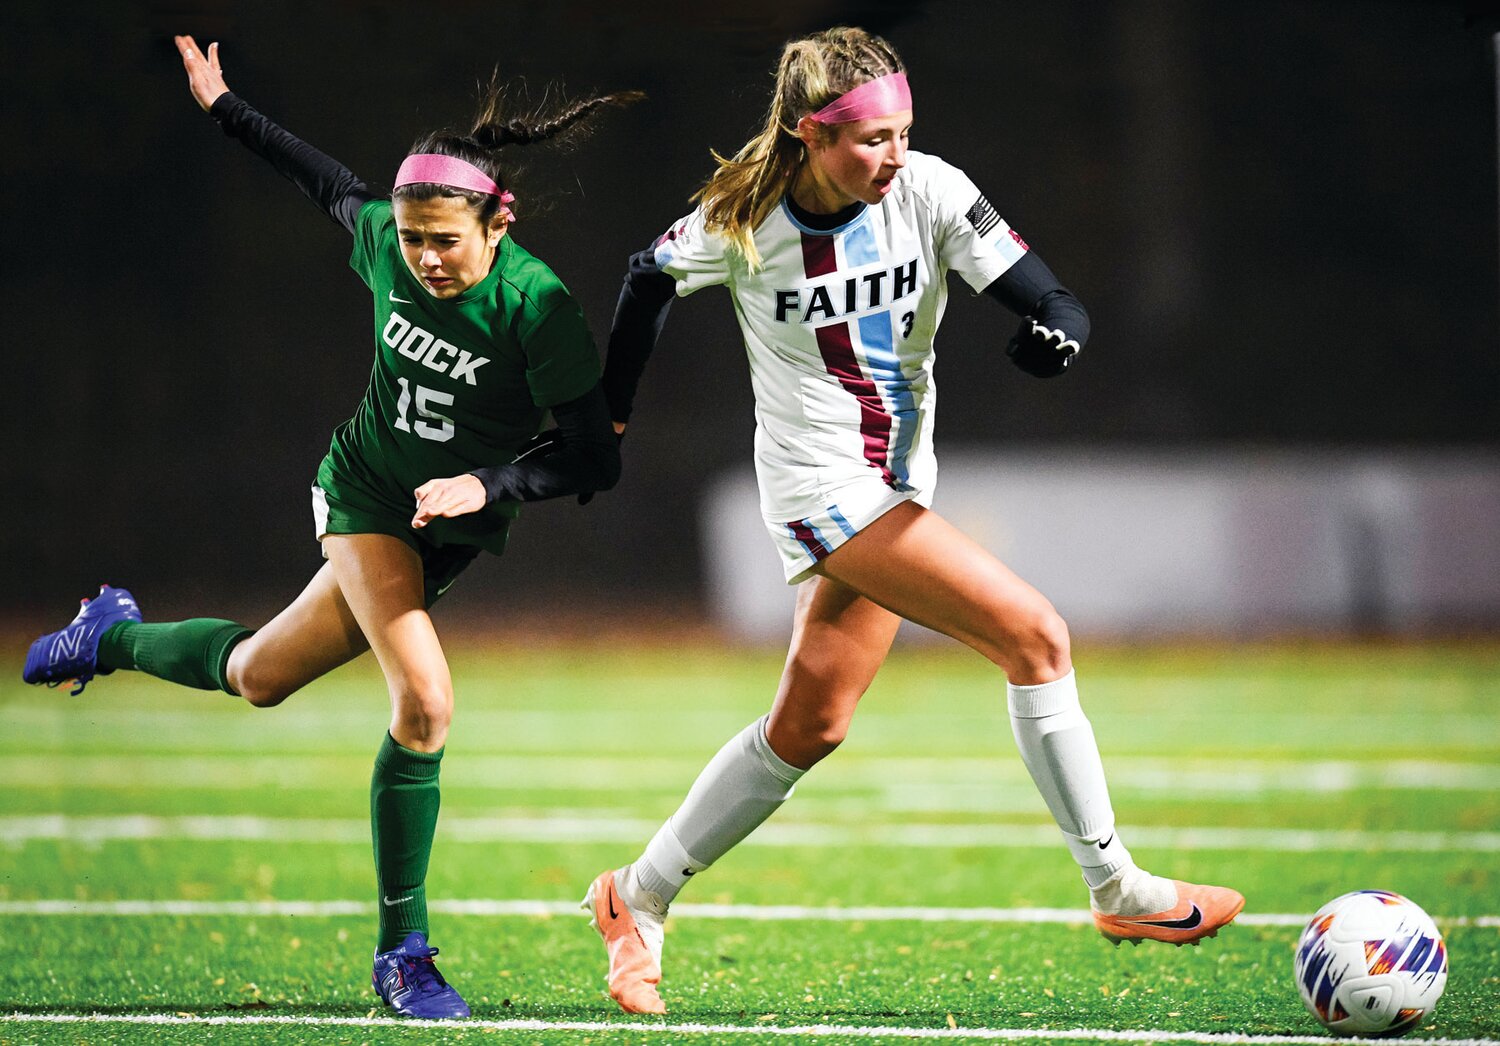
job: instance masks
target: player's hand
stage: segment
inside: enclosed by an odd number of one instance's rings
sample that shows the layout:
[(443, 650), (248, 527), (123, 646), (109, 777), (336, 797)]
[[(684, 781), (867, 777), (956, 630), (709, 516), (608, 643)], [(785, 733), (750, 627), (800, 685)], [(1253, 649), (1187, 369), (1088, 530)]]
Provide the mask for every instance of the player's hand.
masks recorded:
[(224, 80), (219, 55), (219, 43), (211, 43), (206, 54), (198, 46), (191, 35), (179, 35), (174, 37), (174, 41), (182, 57), (184, 66), (188, 76), (191, 93), (202, 109), (208, 111), (216, 99), (229, 90)]
[(419, 529), (427, 525), (430, 520), (440, 517), (448, 518), (473, 513), (483, 508), (487, 502), (487, 492), (479, 478), (470, 473), (454, 477), (431, 480), (415, 489), (416, 511), (411, 523), (413, 528)]
[(1027, 317), (1022, 322), (1017, 333), (1007, 345), (1006, 353), (1017, 367), (1029, 374), (1043, 378), (1055, 377), (1064, 373), (1081, 349), (1079, 343), (1060, 328), (1049, 328)]

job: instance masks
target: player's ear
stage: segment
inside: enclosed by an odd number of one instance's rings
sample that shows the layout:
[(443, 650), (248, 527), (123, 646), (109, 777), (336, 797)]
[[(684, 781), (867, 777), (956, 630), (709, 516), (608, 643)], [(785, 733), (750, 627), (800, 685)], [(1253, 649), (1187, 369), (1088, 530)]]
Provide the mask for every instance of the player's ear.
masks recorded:
[(810, 150), (816, 146), (820, 146), (828, 144), (829, 139), (826, 128), (808, 114), (799, 120), (796, 127), (798, 137), (806, 148)]

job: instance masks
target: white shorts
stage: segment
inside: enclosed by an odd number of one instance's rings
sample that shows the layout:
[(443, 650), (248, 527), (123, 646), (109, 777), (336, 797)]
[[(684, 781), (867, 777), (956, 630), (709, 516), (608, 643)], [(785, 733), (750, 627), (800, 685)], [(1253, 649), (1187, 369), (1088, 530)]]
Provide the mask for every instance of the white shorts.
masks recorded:
[(924, 507), (930, 507), (934, 489), (898, 491), (889, 486), (872, 472), (869, 478), (840, 487), (821, 509), (802, 519), (787, 521), (763, 517), (781, 559), (787, 584), (795, 585), (808, 578), (822, 559), (888, 511), (905, 501), (913, 501)]

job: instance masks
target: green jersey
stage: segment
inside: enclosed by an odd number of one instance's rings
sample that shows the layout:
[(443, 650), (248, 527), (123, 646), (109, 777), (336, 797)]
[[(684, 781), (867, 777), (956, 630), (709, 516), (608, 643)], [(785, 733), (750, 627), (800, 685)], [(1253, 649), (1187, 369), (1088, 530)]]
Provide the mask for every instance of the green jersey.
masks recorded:
[[(539, 431), (546, 408), (581, 397), (598, 382), (601, 370), (596, 349), (579, 306), (550, 268), (506, 236), (501, 239), (493, 268), (481, 282), (456, 298), (443, 300), (430, 296), (403, 262), (390, 201), (376, 200), (363, 204), (356, 221), (351, 265), (373, 292), (376, 353), (369, 386), (355, 416), (336, 429), (329, 452), (320, 465), (317, 482), (330, 498), (403, 521), (413, 514), (415, 488), (425, 482), (511, 461), (520, 446)], [(501, 551), (509, 521), (519, 514), (519, 503), (501, 501), (471, 515), (433, 520), (422, 533), (434, 545), (461, 544)]]

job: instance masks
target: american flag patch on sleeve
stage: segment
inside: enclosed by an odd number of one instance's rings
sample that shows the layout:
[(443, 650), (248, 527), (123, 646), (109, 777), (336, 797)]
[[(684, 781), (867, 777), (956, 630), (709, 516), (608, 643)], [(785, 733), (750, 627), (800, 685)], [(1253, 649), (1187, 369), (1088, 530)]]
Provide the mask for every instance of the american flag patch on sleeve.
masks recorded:
[(1000, 217), (988, 200), (981, 194), (966, 213), (966, 217), (978, 234), (982, 237), (992, 230), (1001, 221)]

